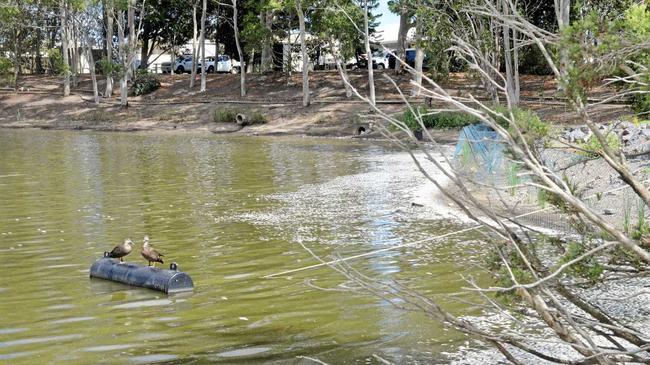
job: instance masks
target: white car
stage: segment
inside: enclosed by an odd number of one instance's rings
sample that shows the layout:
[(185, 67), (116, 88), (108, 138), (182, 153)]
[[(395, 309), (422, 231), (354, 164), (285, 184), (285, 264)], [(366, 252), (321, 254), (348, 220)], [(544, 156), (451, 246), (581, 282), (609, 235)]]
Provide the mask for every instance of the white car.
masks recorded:
[(372, 60), (373, 64), (373, 68), (379, 69), (380, 70), (389, 68), (389, 61), (390, 55), (387, 51), (379, 50), (381, 51), (377, 51), (373, 52), (373, 56)]
[[(178, 57), (173, 65), (173, 69), (175, 73), (191, 72), (192, 62), (192, 55), (184, 55)], [(161, 71), (164, 73), (171, 73), (172, 69), (172, 62), (163, 62), (161, 65)]]
[[(208, 73), (223, 72), (237, 74), (240, 69), (240, 63), (226, 55), (218, 56), (216, 63), (214, 57), (206, 57), (206, 69)], [(202, 64), (198, 62), (197, 67), (197, 73), (201, 71)]]
[(217, 59), (216, 68), (215, 72), (225, 72), (235, 74), (239, 73), (241, 68), (240, 62), (230, 58), (228, 55), (220, 55)]
[[(214, 57), (206, 57), (206, 70), (208, 73), (219, 72), (226, 72), (235, 74), (240, 71), (240, 63), (226, 55), (222, 55), (217, 57), (217, 61), (216, 63)], [(192, 55), (185, 55), (178, 58), (174, 66), (174, 73), (190, 73), (192, 67), (193, 59)], [(163, 73), (171, 73), (171, 62), (164, 62), (161, 68)], [(201, 71), (202, 62), (197, 64), (197, 73)]]

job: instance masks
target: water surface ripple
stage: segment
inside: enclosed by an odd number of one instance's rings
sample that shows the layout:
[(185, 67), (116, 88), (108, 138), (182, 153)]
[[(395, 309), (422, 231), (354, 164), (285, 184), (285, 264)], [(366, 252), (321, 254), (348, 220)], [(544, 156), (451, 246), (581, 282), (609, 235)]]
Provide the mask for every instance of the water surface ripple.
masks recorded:
[[(297, 356), (309, 356), (337, 364), (373, 362), (372, 353), (399, 363), (445, 361), (438, 353), (452, 350), (465, 339), (418, 314), (403, 312), (367, 294), (317, 290), (304, 284), (310, 278), (323, 287), (337, 287), (343, 280), (327, 267), (267, 281), (260, 276), (315, 263), (297, 242), (301, 241), (320, 255), (351, 255), (453, 231), (459, 226), (447, 221), (421, 218), (410, 205), (414, 190), (424, 183), (406, 154), (385, 146), (363, 142), (293, 138), (227, 138), (190, 134), (124, 134), (0, 129), (0, 253), (4, 276), (0, 288), (0, 363), (22, 364), (181, 363), (297, 363)], [(354, 263), (356, 269), (376, 277), (402, 280), (431, 296), (456, 292), (463, 283), (456, 273), (481, 255), (472, 237), (460, 236), (432, 245), (403, 248)], [(137, 251), (126, 259), (144, 264), (138, 253), (143, 234), (149, 234), (152, 244), (192, 275), (196, 290), (190, 294), (170, 295), (87, 278), (91, 263), (127, 236), (135, 239)], [(464, 304), (443, 302), (456, 310), (465, 309)], [(456, 255), (456, 246), (462, 245), (469, 255)]]

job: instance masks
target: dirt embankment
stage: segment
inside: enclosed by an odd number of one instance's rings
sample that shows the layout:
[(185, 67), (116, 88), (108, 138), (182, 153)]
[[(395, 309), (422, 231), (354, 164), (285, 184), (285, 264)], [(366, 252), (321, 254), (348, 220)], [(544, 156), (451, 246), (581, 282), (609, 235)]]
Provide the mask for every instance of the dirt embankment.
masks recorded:
[[(119, 91), (116, 87), (112, 98), (103, 98), (98, 107), (92, 101), (91, 83), (88, 77), (81, 78), (71, 97), (63, 97), (60, 77), (34, 76), (21, 76), (18, 91), (0, 91), (0, 127), (11, 128), (34, 127), (48, 129), (86, 129), (120, 131), (143, 130), (203, 130), (216, 133), (261, 134), (297, 134), (321, 136), (350, 136), (369, 131), (372, 119), (370, 105), (355, 97), (346, 98), (342, 81), (336, 71), (317, 71), (310, 74), (312, 104), (306, 108), (301, 105), (302, 94), (300, 74), (294, 74), (290, 78), (280, 72), (261, 75), (247, 75), (247, 96), (239, 97), (239, 75), (211, 74), (207, 76), (207, 92), (199, 93), (197, 87), (189, 91), (189, 75), (161, 75), (162, 87), (149, 95), (129, 98), (129, 108), (119, 108)], [(556, 86), (551, 77), (522, 76), (522, 104), (536, 110), (546, 119), (562, 123), (574, 124), (575, 116), (555, 97)], [(396, 76), (390, 71), (379, 71), (376, 80), (376, 96), (381, 109), (389, 113), (401, 113), (405, 107), (396, 88), (384, 75), (393, 77), (398, 86), (408, 95), (410, 79), (408, 75)], [(243, 127), (233, 123), (214, 123), (214, 111), (230, 109), (251, 115), (257, 112), (265, 116), (268, 123)], [(471, 94), (484, 97), (480, 83), (466, 74), (452, 74), (443, 86), (453, 95)], [(600, 105), (594, 112), (597, 120), (605, 121), (629, 113), (628, 107), (620, 104)], [(362, 95), (367, 93), (367, 79), (363, 69), (350, 72), (351, 83)], [(595, 97), (607, 94), (607, 90), (595, 90)], [(104, 81), (100, 75), (99, 90), (105, 90)], [(411, 102), (424, 103), (425, 99), (417, 98)]]

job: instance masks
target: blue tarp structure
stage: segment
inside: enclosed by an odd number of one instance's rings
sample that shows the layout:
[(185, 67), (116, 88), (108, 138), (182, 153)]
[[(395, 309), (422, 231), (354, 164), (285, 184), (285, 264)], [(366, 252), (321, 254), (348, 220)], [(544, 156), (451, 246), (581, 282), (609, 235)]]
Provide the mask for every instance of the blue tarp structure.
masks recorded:
[(494, 176), (500, 172), (503, 161), (503, 152), (504, 146), (498, 134), (489, 126), (482, 124), (473, 124), (462, 129), (460, 133), (458, 142), (455, 149), (454, 160), (457, 168), (464, 169), (468, 168), (474, 171), (477, 177), (483, 177)]

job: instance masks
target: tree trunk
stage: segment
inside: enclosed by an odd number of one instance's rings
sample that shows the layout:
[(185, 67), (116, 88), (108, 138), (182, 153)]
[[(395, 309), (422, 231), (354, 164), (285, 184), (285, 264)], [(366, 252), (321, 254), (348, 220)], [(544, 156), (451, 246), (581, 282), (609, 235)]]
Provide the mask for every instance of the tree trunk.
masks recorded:
[(107, 70), (103, 70), (106, 74), (106, 87), (104, 95), (108, 98), (112, 97), (113, 85), (113, 38), (114, 16), (114, 12), (112, 0), (105, 0), (105, 10), (107, 18), (106, 38), (105, 40), (107, 60), (106, 59), (105, 65), (111, 67)]
[(146, 70), (148, 68), (149, 48), (149, 41), (150, 41), (149, 37), (148, 32), (145, 27), (143, 31), (141, 39), (141, 45), (140, 60), (141, 60), (140, 64), (138, 68)]
[(34, 49), (35, 57), (35, 68), (37, 74), (43, 74), (43, 66), (42, 59), (41, 48), (43, 41), (43, 31), (40, 25), (44, 25), (43, 19), (39, 16), (39, 26), (36, 30), (36, 40)]
[[(504, 53), (504, 58), (506, 74), (506, 90), (509, 107), (516, 107), (519, 103), (519, 96), (517, 92), (517, 88), (515, 85), (515, 68), (513, 64), (513, 56), (511, 40), (510, 27), (504, 23), (501, 27), (503, 37)], [(502, 1), (502, 11), (504, 16), (509, 16), (510, 11), (509, 6), (506, 1)]]
[(125, 18), (124, 11), (120, 10), (118, 14), (118, 31), (119, 53), (120, 60), (122, 64), (120, 83), (120, 107), (127, 107), (128, 103), (127, 88), (128, 66), (128, 57), (127, 46), (124, 33)]
[(205, 28), (206, 22), (207, 4), (207, 0), (203, 0), (202, 12), (201, 21), (200, 44), (201, 50), (201, 60), (202, 64), (201, 73), (201, 81), (200, 92), (206, 92), (206, 77), (207, 69), (206, 71), (205, 48)]
[(254, 63), (255, 53), (255, 49), (252, 49), (249, 57), (249, 61), (247, 65), (247, 73), (254, 73)]
[(17, 28), (17, 25), (15, 25), (14, 32), (14, 85), (16, 92), (18, 89), (19, 77), (21, 65), (20, 64), (20, 56), (19, 49), (20, 51), (19, 42), (19, 32)]
[[(570, 24), (570, 0), (554, 0), (554, 4), (556, 16), (557, 21), (560, 33)], [(560, 48), (560, 72), (563, 76), (567, 74), (568, 58), (568, 54), (566, 48)]]
[(306, 41), (305, 36), (305, 23), (304, 14), (300, 0), (296, 0), (296, 9), (298, 16), (299, 21), (300, 37), (302, 65), (302, 83), (303, 99), (302, 104), (304, 108), (310, 105), (309, 75), (309, 68), (308, 70), (309, 61), (307, 53)]
[[(94, 99), (95, 104), (98, 105), (100, 101), (94, 63), (94, 58), (92, 54), (92, 48), (90, 42), (90, 38), (88, 35), (88, 30), (84, 28), (83, 33), (84, 42), (83, 42), (89, 66), (89, 70), (92, 82)], [(87, 3), (86, 6), (90, 6)]]
[(239, 38), (238, 21), (238, 17), (237, 0), (231, 0), (233, 7), (233, 26), (235, 38), (236, 45), (238, 53), (240, 65), (240, 93), (241, 97), (246, 96), (245, 73), (246, 67)]
[(367, 60), (368, 76), (369, 99), (372, 105), (375, 106), (375, 90), (373, 69), (372, 54), (370, 46), (369, 36), (368, 3), (369, 0), (364, 0), (364, 29), (365, 47)]
[(408, 27), (410, 23), (408, 15), (408, 11), (406, 1), (402, 0), (401, 2), (400, 17), (400, 22), (399, 26), (398, 39), (397, 58), (395, 64), (395, 73), (398, 74), (402, 73), (403, 67), (401, 61), (405, 61), (406, 49), (406, 40), (408, 32)]
[(72, 19), (73, 19), (74, 14), (69, 14), (70, 18), (68, 23), (70, 28), (70, 33), (72, 36), (71, 61), (72, 65), (71, 72), (72, 70), (72, 87), (77, 89), (78, 85), (79, 62), (78, 47), (77, 28)]
[[(265, 39), (262, 44), (261, 55), (260, 72), (264, 73), (272, 69), (273, 60), (272, 53), (272, 45), (270, 39)], [(267, 32), (271, 33), (272, 22), (273, 18), (273, 12), (268, 10), (266, 12), (260, 11), (260, 18), (262, 22), (262, 25), (266, 28)]]
[(64, 69), (63, 72), (63, 96), (70, 96), (70, 75), (69, 68), (68, 45), (68, 32), (67, 9), (67, 5), (65, 0), (60, 0), (59, 5), (60, 10), (61, 26), (61, 39), (62, 49), (63, 65)]
[[(192, 62), (190, 82), (189, 87), (190, 89), (194, 88), (195, 81), (196, 75), (196, 67), (198, 55), (197, 48), (197, 18), (196, 14), (197, 10), (197, 5), (195, 2), (192, 7), (193, 30), (192, 47)], [(174, 67), (174, 65), (171, 66)]]

